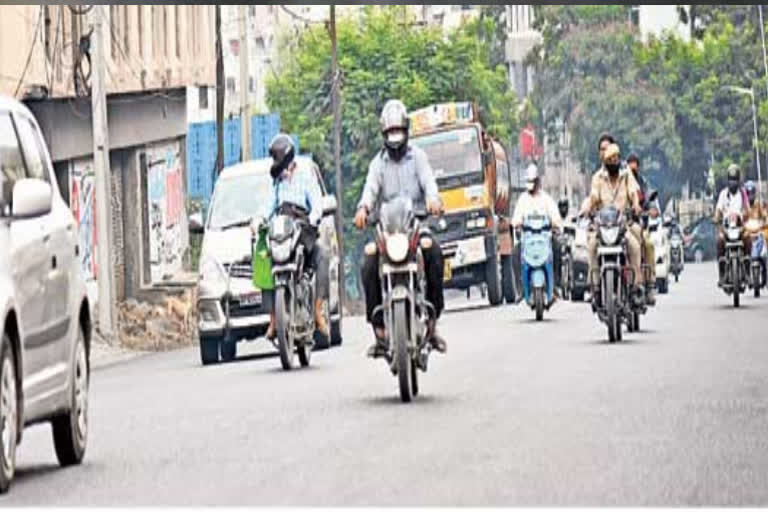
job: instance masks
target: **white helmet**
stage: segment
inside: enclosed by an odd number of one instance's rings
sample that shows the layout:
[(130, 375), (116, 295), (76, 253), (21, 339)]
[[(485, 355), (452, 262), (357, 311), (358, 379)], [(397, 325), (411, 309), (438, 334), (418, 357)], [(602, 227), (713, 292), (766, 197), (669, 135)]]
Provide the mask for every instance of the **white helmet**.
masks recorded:
[(527, 167), (526, 172), (526, 184), (528, 192), (533, 192), (536, 184), (539, 178), (537, 166), (532, 163)]

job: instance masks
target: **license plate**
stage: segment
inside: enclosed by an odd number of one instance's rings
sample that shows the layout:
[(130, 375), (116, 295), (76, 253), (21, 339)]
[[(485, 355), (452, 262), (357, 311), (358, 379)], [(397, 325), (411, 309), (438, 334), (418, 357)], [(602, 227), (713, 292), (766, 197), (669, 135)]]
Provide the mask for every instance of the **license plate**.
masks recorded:
[(446, 260), (444, 264), (444, 281), (450, 281), (452, 277), (452, 268), (450, 260)]
[(247, 307), (261, 305), (262, 301), (261, 293), (256, 293), (246, 294), (239, 296), (239, 302), (241, 307)]

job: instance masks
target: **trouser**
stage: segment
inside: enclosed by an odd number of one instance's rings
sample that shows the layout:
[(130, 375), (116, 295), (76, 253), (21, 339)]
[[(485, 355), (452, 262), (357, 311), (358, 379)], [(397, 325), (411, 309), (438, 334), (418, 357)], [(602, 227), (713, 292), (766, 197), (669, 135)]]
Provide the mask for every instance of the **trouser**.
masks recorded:
[(317, 242), (318, 236), (318, 232), (317, 228), (307, 225), (303, 225), (301, 235), (301, 243), (304, 245), (306, 258), (309, 265), (315, 272), (316, 286), (315, 284), (317, 298), (322, 299), (328, 299), (330, 283), (329, 280), (329, 257), (327, 251), (323, 245)]
[(649, 283), (651, 286), (655, 285), (656, 279), (656, 263), (655, 246), (652, 241), (649, 230), (643, 230), (642, 234), (643, 244), (643, 254), (646, 263), (649, 267), (650, 271), (650, 279)]
[[(424, 259), (426, 283), (426, 298), (435, 308), (436, 317), (439, 318), (444, 307), (443, 284), (443, 276), (444, 266), (442, 250), (437, 242), (430, 236), (426, 235), (421, 238), (430, 238), (432, 242), (430, 248), (425, 250), (422, 244), (422, 254)], [(364, 289), (366, 301), (366, 314), (368, 322), (377, 328), (384, 328), (383, 314), (373, 315), (375, 309), (382, 304), (382, 290), (379, 272), (379, 255), (377, 250), (372, 254), (365, 255), (361, 271), (361, 277)]]
[[(637, 223), (633, 223), (629, 228), (626, 235), (628, 257), (630, 265), (634, 274), (633, 285), (639, 284), (643, 279), (641, 269), (641, 244), (642, 230)], [(591, 232), (589, 235), (588, 245), (589, 255), (589, 270), (590, 282), (593, 287), (598, 285), (598, 280), (599, 264), (597, 254), (598, 245), (597, 232)]]

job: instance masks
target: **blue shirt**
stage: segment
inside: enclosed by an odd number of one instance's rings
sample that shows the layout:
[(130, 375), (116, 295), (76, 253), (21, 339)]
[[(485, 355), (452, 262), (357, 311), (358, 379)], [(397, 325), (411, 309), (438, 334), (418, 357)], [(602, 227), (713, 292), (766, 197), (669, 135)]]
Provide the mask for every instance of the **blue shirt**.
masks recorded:
[(271, 217), (283, 203), (288, 203), (306, 209), (309, 213), (309, 223), (316, 227), (322, 219), (322, 191), (312, 169), (297, 159), (292, 173), (285, 172), (277, 181), (272, 190), (272, 195), (269, 210)]

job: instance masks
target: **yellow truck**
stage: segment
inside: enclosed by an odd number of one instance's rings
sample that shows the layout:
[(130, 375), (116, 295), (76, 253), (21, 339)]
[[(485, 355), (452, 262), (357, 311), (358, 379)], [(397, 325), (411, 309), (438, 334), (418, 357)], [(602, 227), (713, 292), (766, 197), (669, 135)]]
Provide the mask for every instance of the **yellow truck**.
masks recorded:
[(511, 198), (517, 191), (512, 187), (508, 155), (502, 144), (487, 134), (479, 120), (476, 105), (466, 102), (456, 102), (431, 105), (411, 113), (411, 142), (425, 151), (435, 175), (446, 214), (440, 219), (431, 222), (431, 227), (442, 248), (445, 259), (444, 278), (446, 289), (468, 289), (472, 286), (486, 285), (488, 301), (494, 306), (515, 300), (515, 282), (512, 257), (512, 240), (510, 226)]

